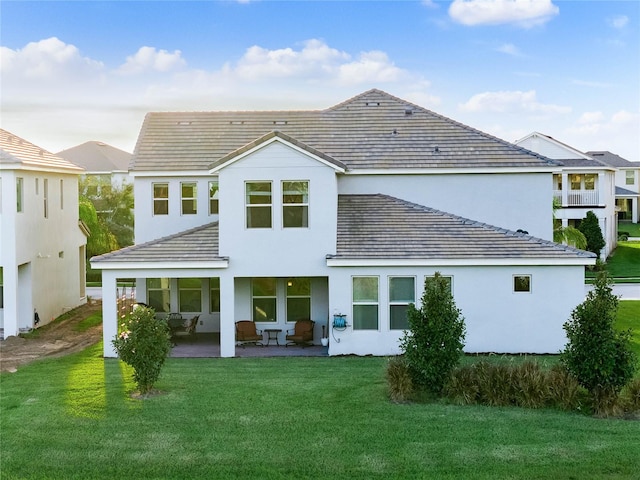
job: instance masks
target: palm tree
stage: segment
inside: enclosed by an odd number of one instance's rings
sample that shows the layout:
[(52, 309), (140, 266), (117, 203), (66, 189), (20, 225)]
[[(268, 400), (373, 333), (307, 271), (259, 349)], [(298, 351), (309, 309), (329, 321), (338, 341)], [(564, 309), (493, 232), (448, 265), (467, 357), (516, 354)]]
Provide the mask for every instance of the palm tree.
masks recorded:
[(556, 198), (553, 199), (553, 217), (554, 221), (553, 240), (557, 243), (562, 243), (580, 249), (585, 250), (587, 246), (587, 240), (583, 233), (575, 227), (569, 226), (563, 227), (561, 223), (556, 221), (555, 213), (561, 206)]

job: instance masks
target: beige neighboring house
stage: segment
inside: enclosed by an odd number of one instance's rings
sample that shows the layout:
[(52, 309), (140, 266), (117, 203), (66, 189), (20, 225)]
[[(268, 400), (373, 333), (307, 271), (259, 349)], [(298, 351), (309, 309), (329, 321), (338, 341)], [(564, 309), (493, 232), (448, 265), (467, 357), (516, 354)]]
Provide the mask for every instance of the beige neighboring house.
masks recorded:
[(89, 141), (82, 144), (60, 151), (57, 155), (72, 163), (81, 167), (85, 170), (83, 177), (88, 179), (86, 191), (80, 192), (89, 198), (98, 198), (103, 192), (105, 188), (118, 188), (126, 183), (130, 183), (128, 168), (132, 158), (132, 154), (99, 141)]
[(640, 210), (638, 205), (638, 201), (640, 196), (640, 162), (631, 162), (617, 155), (607, 151), (589, 151), (587, 154), (600, 161), (616, 169), (615, 180), (615, 197), (618, 220), (625, 222), (638, 223), (640, 220)]
[(85, 267), (87, 228), (79, 221), (78, 206), (78, 176), (84, 172), (81, 168), (5, 130), (0, 129), (0, 327), (5, 338), (47, 323), (67, 311), (86, 302), (85, 279)]
[(597, 217), (606, 244), (601, 253), (601, 258), (607, 258), (617, 245), (616, 190), (615, 184), (616, 168), (604, 162), (601, 158), (582, 152), (547, 135), (538, 132), (534, 132), (515, 142), (516, 145), (555, 160), (560, 164), (558, 171), (553, 174), (553, 195), (561, 207), (555, 212), (556, 220), (561, 222), (563, 227), (570, 226), (577, 227), (588, 211), (593, 211)]

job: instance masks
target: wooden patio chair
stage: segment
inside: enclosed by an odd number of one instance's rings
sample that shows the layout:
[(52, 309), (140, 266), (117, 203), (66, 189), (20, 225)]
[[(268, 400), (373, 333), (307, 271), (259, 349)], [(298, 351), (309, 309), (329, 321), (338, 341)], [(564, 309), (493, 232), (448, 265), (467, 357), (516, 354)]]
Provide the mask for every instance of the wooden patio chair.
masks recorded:
[(244, 348), (246, 343), (251, 343), (257, 345), (263, 346), (262, 339), (263, 341), (262, 331), (257, 329), (256, 328), (255, 322), (247, 320), (236, 321), (236, 344), (241, 346)]
[(315, 322), (309, 319), (302, 319), (295, 322), (294, 330), (289, 330), (285, 338), (287, 343), (284, 346), (295, 345), (303, 345), (301, 346), (313, 345), (314, 328)]

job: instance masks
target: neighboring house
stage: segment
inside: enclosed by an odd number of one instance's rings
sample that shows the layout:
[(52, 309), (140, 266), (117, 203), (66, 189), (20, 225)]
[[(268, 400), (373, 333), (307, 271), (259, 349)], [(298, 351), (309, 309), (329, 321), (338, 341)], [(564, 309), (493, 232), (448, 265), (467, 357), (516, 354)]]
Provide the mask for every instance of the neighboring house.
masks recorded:
[[(584, 299), (584, 267), (595, 263), (595, 255), (552, 242), (552, 175), (560, 170), (556, 162), (466, 126), (378, 90), (372, 90), (322, 111), (148, 113), (141, 130), (130, 172), (134, 179), (137, 245), (91, 259), (93, 267), (103, 271), (104, 355), (116, 356), (110, 341), (117, 333), (116, 282), (118, 278), (137, 278), (137, 300), (150, 304), (158, 313), (180, 312), (187, 316), (200, 315), (199, 332), (220, 332), (221, 356), (235, 356), (235, 321), (253, 319), (260, 328), (281, 328), (280, 341), (298, 318), (315, 320), (315, 343), (319, 344), (323, 325), (330, 327), (329, 354), (398, 354), (408, 303), (419, 303), (424, 283), (437, 272), (449, 278), (456, 304), (462, 309), (467, 325), (466, 350), (470, 352), (559, 352), (566, 340), (562, 326), (573, 308)], [(333, 319), (338, 315), (347, 326), (334, 328)]]
[(600, 161), (616, 169), (615, 180), (615, 188), (616, 208), (619, 220), (634, 223), (640, 222), (640, 213), (638, 202), (640, 195), (640, 162), (631, 162), (619, 156), (607, 151), (589, 151), (587, 154)]
[(78, 177), (83, 172), (81, 168), (5, 130), (0, 129), (0, 324), (5, 338), (33, 328), (35, 324), (34, 318), (37, 311), (40, 325), (46, 324), (54, 318), (86, 301), (85, 284), (85, 249), (88, 232), (79, 221), (78, 208)]
[(549, 136), (534, 132), (515, 142), (516, 145), (558, 161), (562, 164), (561, 171), (553, 175), (553, 196), (561, 207), (555, 213), (556, 221), (561, 222), (563, 227), (570, 226), (576, 227), (591, 209), (597, 217), (606, 243), (601, 252), (601, 258), (606, 259), (617, 246), (617, 230), (615, 182), (616, 169), (597, 158), (577, 150)]

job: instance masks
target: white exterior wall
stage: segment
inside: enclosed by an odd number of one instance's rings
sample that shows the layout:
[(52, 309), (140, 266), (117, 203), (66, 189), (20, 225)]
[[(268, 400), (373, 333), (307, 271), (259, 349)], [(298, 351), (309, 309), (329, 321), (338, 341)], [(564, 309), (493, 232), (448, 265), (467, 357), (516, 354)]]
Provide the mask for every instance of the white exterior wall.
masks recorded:
[[(19, 329), (33, 328), (34, 308), (38, 312), (41, 326), (54, 318), (86, 301), (84, 294), (84, 279), (80, 277), (85, 268), (80, 259), (81, 249), (87, 242), (78, 225), (78, 175), (22, 170), (2, 171), (2, 189), (1, 238), (0, 263), (3, 267), (4, 277), (4, 308), (2, 323), (6, 336), (17, 334)], [(16, 212), (16, 180), (20, 176), (23, 180), (23, 212)], [(48, 218), (44, 217), (44, 179), (48, 180)], [(64, 190), (62, 206), (60, 179)], [(38, 193), (36, 193), (36, 178), (38, 182)]]
[[(327, 275), (325, 255), (335, 253), (337, 221), (337, 187), (335, 170), (324, 164), (278, 142), (274, 142), (254, 153), (220, 170), (220, 226), (219, 249), (220, 255), (230, 257), (230, 268), (234, 276), (266, 276), (270, 277), (291, 276), (323, 276)], [(246, 228), (245, 203), (245, 181), (272, 181), (272, 228)], [(307, 180), (309, 189), (308, 228), (282, 228), (282, 181)]]
[[(217, 180), (217, 176), (212, 176), (205, 172), (186, 175), (160, 176), (136, 176), (134, 183), (135, 244), (138, 244), (177, 233), (218, 220), (218, 215), (209, 215), (209, 200), (208, 195), (209, 181)], [(181, 215), (181, 186), (182, 182), (197, 182), (197, 214), (189, 215)], [(153, 215), (153, 183), (169, 183), (169, 206), (168, 215)]]
[[(330, 304), (330, 314), (341, 313), (347, 315), (348, 328), (343, 331), (332, 330), (329, 342), (329, 354), (334, 355), (354, 354), (359, 355), (394, 355), (400, 353), (399, 342), (403, 331), (389, 330), (388, 276), (416, 276), (416, 300), (418, 304), (422, 295), (425, 275), (432, 275), (438, 270), (445, 276), (453, 276), (453, 294), (457, 307), (462, 310), (467, 330), (465, 352), (536, 353), (558, 353), (566, 343), (566, 337), (562, 325), (569, 319), (571, 311), (584, 300), (584, 267), (505, 266), (443, 267), (372, 267), (366, 268), (334, 267), (329, 284)], [(379, 276), (379, 327), (377, 331), (353, 330), (352, 279), (355, 275)], [(532, 293), (513, 292), (513, 277), (515, 275), (531, 275)]]
[(380, 193), (389, 195), (463, 217), (514, 231), (520, 229), (527, 231), (530, 235), (552, 241), (552, 173), (490, 174), (458, 174), (410, 175), (344, 175), (339, 178), (339, 194), (373, 194)]

